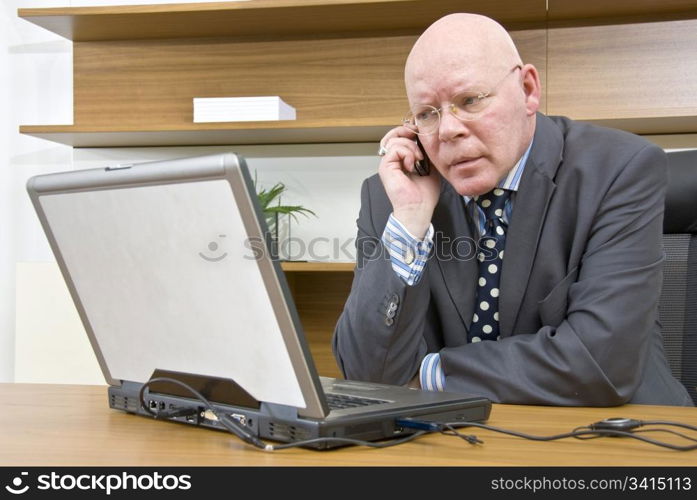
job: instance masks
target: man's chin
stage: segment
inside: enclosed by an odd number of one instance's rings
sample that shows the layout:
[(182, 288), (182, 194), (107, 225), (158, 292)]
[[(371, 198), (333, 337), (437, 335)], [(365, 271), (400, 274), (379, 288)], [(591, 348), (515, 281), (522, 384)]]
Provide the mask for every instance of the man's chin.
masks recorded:
[(449, 181), (457, 193), (462, 196), (472, 197), (484, 194), (490, 191), (496, 187), (497, 182), (486, 179), (482, 179), (477, 177), (464, 178), (466, 179), (460, 178), (454, 179)]

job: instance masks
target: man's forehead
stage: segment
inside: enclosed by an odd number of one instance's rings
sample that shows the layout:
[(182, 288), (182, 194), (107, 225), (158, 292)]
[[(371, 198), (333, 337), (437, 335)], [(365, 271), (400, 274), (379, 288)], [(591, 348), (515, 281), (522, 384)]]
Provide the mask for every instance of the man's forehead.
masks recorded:
[(470, 89), (477, 89), (481, 90), (490, 79), (489, 75), (495, 71), (491, 66), (482, 67), (481, 65), (465, 64), (457, 65), (453, 64), (446, 67), (426, 64), (421, 70), (411, 73), (405, 80), (405, 85), (408, 98), (412, 102), (427, 102), (437, 97), (441, 94), (449, 94)]
[(422, 34), (412, 48), (405, 64), (405, 83), (408, 94), (438, 91), (436, 87), (457, 84), (463, 86), (474, 86), (484, 84), (496, 76), (501, 67), (511, 66), (521, 60), (508, 33), (496, 22), (483, 16), (466, 14), (454, 14), (445, 17), (435, 23)]

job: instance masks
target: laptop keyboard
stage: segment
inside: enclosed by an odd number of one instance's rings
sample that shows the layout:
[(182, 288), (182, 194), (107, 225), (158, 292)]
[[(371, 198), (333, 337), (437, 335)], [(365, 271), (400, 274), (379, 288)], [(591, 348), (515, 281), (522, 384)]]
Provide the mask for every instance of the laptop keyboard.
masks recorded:
[(373, 399), (334, 393), (326, 393), (326, 398), (330, 409), (336, 410), (348, 408), (363, 407), (378, 404), (389, 403), (385, 400)]

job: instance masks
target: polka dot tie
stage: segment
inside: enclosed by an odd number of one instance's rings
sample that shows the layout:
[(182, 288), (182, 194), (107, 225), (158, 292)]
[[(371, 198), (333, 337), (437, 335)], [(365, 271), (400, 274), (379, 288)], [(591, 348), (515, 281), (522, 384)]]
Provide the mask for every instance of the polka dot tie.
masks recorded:
[(505, 204), (509, 196), (509, 191), (497, 188), (490, 192), (475, 198), (476, 203), (480, 206), (486, 215), (485, 232), (480, 239), (478, 246), (479, 275), (477, 287), (475, 310), (468, 336), (468, 342), (478, 342), (484, 340), (497, 340), (499, 336), (499, 321), (498, 304), (500, 275), (504, 253), (506, 224), (502, 220)]

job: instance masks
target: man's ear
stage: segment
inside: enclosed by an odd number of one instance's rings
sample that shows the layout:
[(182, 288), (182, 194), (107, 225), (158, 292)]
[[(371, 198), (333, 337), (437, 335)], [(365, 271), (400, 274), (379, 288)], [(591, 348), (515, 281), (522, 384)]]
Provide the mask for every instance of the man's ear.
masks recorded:
[(530, 116), (535, 114), (539, 110), (542, 89), (538, 71), (532, 64), (526, 64), (521, 68), (523, 90), (525, 94), (525, 103), (528, 115)]

